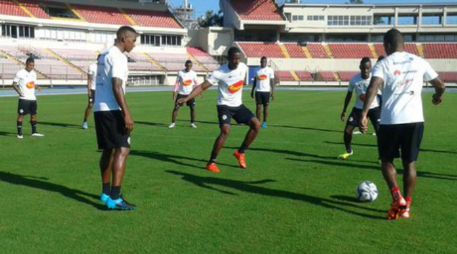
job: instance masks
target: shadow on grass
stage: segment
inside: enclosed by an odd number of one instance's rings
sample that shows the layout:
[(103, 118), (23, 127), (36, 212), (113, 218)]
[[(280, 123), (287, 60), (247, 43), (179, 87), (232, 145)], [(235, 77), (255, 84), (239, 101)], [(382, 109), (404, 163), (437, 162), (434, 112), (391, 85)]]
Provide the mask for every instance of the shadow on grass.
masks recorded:
[(67, 123), (59, 123), (53, 122), (39, 121), (38, 124), (41, 125), (45, 125), (57, 127), (69, 128), (73, 128), (82, 129), (82, 125), (79, 125)]
[(267, 188), (259, 185), (275, 181), (270, 179), (258, 181), (242, 181), (210, 177), (204, 177), (181, 172), (169, 170), (165, 172), (182, 177), (183, 180), (194, 184), (200, 187), (225, 194), (236, 195), (235, 193), (219, 189), (215, 186), (230, 188), (239, 191), (277, 198), (280, 198), (306, 202), (312, 205), (320, 206), (325, 208), (337, 210), (355, 215), (373, 219), (386, 219), (382, 216), (374, 215), (355, 210), (365, 210), (370, 212), (383, 213), (383, 215), (385, 211), (368, 207), (362, 206), (345, 201), (341, 201), (325, 198), (314, 197), (314, 196), (303, 194), (286, 191)]
[(339, 130), (328, 129), (312, 127), (297, 126), (285, 125), (278, 125), (272, 124), (268, 126), (272, 127), (287, 128), (296, 129), (307, 130), (314, 131), (325, 132), (342, 133), (343, 131), (343, 129)]
[(16, 133), (8, 132), (0, 131), (0, 136), (15, 136), (18, 134)]
[(315, 163), (333, 166), (344, 167), (356, 168), (374, 170), (381, 172), (381, 170), (380, 166), (378, 166), (367, 164), (352, 163), (351, 161), (347, 160), (323, 160), (309, 159), (289, 158), (284, 158), (287, 160), (302, 162), (306, 162)]
[[(420, 150), (421, 152), (440, 153), (453, 154), (457, 154), (457, 151), (438, 150), (436, 149), (421, 148)], [(352, 143), (353, 146), (368, 147), (378, 148), (378, 146), (373, 144), (368, 144)], [(330, 144), (340, 145), (344, 146), (344, 143), (341, 142), (325, 141), (325, 143)]]
[(69, 188), (65, 186), (53, 183), (46, 181), (49, 179), (42, 177), (38, 177), (15, 174), (7, 172), (0, 172), (0, 181), (11, 184), (23, 186), (51, 192), (58, 193), (66, 197), (92, 206), (100, 210), (105, 210), (105, 206), (91, 200), (98, 200), (99, 196), (78, 190)]
[(168, 127), (168, 125), (164, 123), (146, 122), (148, 121), (135, 121), (136, 124), (146, 125), (153, 126), (164, 127)]

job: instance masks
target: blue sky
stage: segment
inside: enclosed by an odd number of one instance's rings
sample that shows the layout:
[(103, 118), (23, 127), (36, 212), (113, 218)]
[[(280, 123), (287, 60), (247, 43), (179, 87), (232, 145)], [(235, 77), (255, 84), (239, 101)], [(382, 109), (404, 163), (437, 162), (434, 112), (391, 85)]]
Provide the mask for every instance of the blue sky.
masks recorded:
[[(215, 11), (219, 10), (219, 0), (189, 0), (193, 6), (196, 12), (197, 16), (204, 14), (208, 10), (215, 10)], [(457, 3), (457, 0), (399, 0), (365, 0), (365, 3), (371, 4), (376, 3), (431, 3), (435, 2), (446, 3)], [(302, 2), (311, 3), (326, 3), (324, 4), (330, 3), (341, 4), (349, 1), (347, 0), (302, 0)], [(184, 0), (170, 0), (174, 6), (181, 6)]]

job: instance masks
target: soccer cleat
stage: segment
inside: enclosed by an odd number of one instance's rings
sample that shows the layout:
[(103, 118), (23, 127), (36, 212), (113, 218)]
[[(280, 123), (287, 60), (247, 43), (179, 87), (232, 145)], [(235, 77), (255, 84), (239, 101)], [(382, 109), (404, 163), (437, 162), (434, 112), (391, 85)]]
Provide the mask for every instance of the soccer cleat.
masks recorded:
[(134, 207), (128, 204), (121, 198), (115, 199), (117, 200), (111, 200), (113, 199), (109, 198), (106, 204), (108, 208), (108, 209), (112, 210), (127, 211), (131, 211), (135, 209)]
[(267, 122), (263, 122), (261, 127), (263, 128), (267, 128), (268, 126), (267, 127)]
[(197, 125), (195, 123), (191, 123), (190, 126), (193, 128), (197, 128)]
[(17, 137), (19, 139), (23, 139), (23, 135), (22, 134), (18, 134)]
[(175, 123), (171, 123), (168, 127), (169, 128), (175, 128), (176, 126), (176, 124)]
[(353, 152), (352, 149), (350, 153), (346, 152), (342, 154), (341, 153), (338, 157), (338, 159), (346, 160), (350, 159), (348, 158), (353, 155)]
[(402, 219), (409, 219), (411, 217), (410, 213), (410, 209), (412, 204), (412, 199), (410, 198), (406, 198), (406, 207), (402, 208), (399, 212), (399, 217)]
[(35, 132), (37, 133), (32, 133), (32, 135), (30, 136), (37, 137), (44, 137), (44, 134), (39, 133)]
[[(398, 199), (394, 200), (391, 206), (391, 208), (388, 212), (388, 216), (387, 214), (388, 220), (395, 220), (399, 219), (401, 214), (400, 212), (401, 210), (405, 210), (407, 206), (407, 204), (404, 198), (400, 196)], [(409, 214), (409, 209), (408, 211), (408, 216)]]
[(104, 204), (106, 205), (108, 201), (110, 198), (110, 196), (104, 193), (102, 193), (100, 197), (100, 201)]
[(213, 163), (208, 164), (206, 168), (209, 171), (213, 173), (217, 173), (216, 174), (220, 173), (220, 170), (216, 164), (216, 163), (213, 162)]
[(355, 135), (359, 135), (363, 133), (357, 130), (354, 130), (352, 134)]
[(239, 166), (244, 169), (248, 168), (247, 167), (245, 155), (245, 153), (241, 153), (237, 150), (234, 154), (234, 155), (237, 159), (239, 163)]
[(88, 123), (87, 122), (83, 122), (82, 127), (84, 129), (88, 129)]

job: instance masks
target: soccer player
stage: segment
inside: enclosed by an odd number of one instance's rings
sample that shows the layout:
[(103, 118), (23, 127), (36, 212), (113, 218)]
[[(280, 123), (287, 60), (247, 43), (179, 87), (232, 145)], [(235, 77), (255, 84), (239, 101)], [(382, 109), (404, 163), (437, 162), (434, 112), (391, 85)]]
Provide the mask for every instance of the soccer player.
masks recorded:
[[(424, 120), (421, 94), (424, 80), (431, 83), (435, 87), (435, 92), (432, 97), (432, 103), (436, 105), (441, 104), (445, 86), (428, 62), (417, 56), (404, 51), (404, 40), (402, 35), (397, 29), (391, 29), (384, 36), (384, 47), (388, 56), (382, 60), (374, 67), (372, 80), (368, 89), (366, 101), (360, 119), (362, 131), (367, 131), (367, 116), (371, 103), (375, 100), (378, 89), (382, 88), (383, 98), (380, 127), (378, 133), (378, 145), (380, 156), (382, 162), (381, 169), (392, 196), (393, 202), (388, 213), (388, 219), (410, 218), (410, 211), (416, 184), (416, 164), (424, 129)], [(404, 168), (403, 175), (403, 186), (404, 190), (403, 195), (398, 186), (396, 177), (397, 173), (393, 160), (400, 148), (402, 163)]]
[(267, 59), (264, 55), (261, 59), (261, 68), (257, 71), (254, 79), (254, 83), (251, 92), (251, 98), (254, 98), (254, 92), (255, 90), (256, 110), (256, 115), (259, 120), (261, 119), (261, 113), (263, 108), (263, 119), (262, 128), (267, 128), (267, 119), (269, 115), (269, 110), (270, 96), (273, 101), (274, 99), (274, 84), (275, 86), (274, 77), (274, 72), (271, 68), (267, 66)]
[(106, 205), (108, 209), (121, 210), (133, 210), (134, 206), (126, 202), (121, 195), (121, 189), (126, 169), (126, 164), (130, 149), (130, 135), (134, 127), (134, 121), (132, 117), (124, 95), (126, 91), (126, 84), (128, 76), (128, 71), (127, 58), (124, 52), (129, 52), (134, 48), (138, 33), (132, 28), (128, 26), (121, 26), (116, 33), (116, 44), (101, 55), (98, 61), (94, 110), (94, 115), (98, 146), (102, 151), (101, 159), (99, 164), (102, 178), (102, 193), (100, 198)]
[(221, 66), (218, 70), (214, 71), (210, 77), (199, 86), (194, 89), (190, 95), (177, 101), (180, 106), (199, 95), (213, 85), (218, 84), (218, 89), (219, 95), (217, 109), (220, 129), (220, 133), (215, 142), (212, 151), (211, 156), (206, 168), (211, 172), (220, 174), (220, 170), (216, 164), (216, 160), (218, 155), (230, 133), (231, 125), (231, 119), (233, 118), (239, 123), (247, 124), (250, 128), (246, 135), (244, 140), (241, 146), (234, 154), (241, 168), (247, 168), (245, 153), (258, 134), (260, 127), (260, 122), (247, 107), (242, 104), (242, 90), (247, 78), (248, 68), (245, 64), (240, 62), (241, 54), (240, 50), (235, 47), (231, 47), (228, 52), (228, 63)]
[[(88, 125), (87, 120), (92, 110), (94, 97), (95, 97), (96, 82), (97, 68), (97, 63), (93, 63), (89, 65), (88, 72), (87, 80), (88, 96), (88, 104), (85, 111), (82, 127), (84, 129), (88, 129)], [(97, 56), (97, 62), (100, 56), (100, 55)]]
[[(345, 122), (347, 107), (351, 100), (354, 91), (356, 94), (356, 103), (346, 123), (344, 134), (344, 141), (346, 152), (338, 156), (339, 159), (347, 160), (351, 156), (353, 155), (353, 150), (351, 145), (352, 141), (353, 131), (359, 124), (360, 115), (363, 107), (363, 103), (365, 99), (368, 86), (370, 82), (372, 66), (371, 61), (369, 57), (365, 57), (361, 59), (359, 67), (360, 73), (354, 76), (350, 82), (344, 104), (343, 110), (341, 114), (341, 120)], [(373, 100), (368, 115), (376, 133), (379, 125), (380, 115), (380, 108), (377, 100)]]
[(32, 137), (41, 137), (45, 136), (37, 131), (37, 101), (35, 93), (35, 89), (41, 92), (41, 88), (36, 84), (37, 78), (35, 70), (34, 72), (35, 65), (33, 57), (29, 57), (26, 61), (25, 69), (18, 71), (13, 81), (13, 85), (14, 90), (18, 93), (19, 97), (18, 107), (17, 128), (17, 138), (23, 139), (23, 125), (24, 115), (31, 114), (30, 122), (32, 130)]
[[(173, 94), (173, 101), (175, 101), (175, 105), (174, 109), (172, 113), (172, 122), (169, 126), (169, 128), (175, 128), (176, 124), (175, 125), (176, 120), (180, 107), (176, 102), (178, 99), (186, 97), (191, 93), (194, 87), (197, 83), (197, 75), (192, 69), (192, 61), (188, 59), (185, 63), (185, 69), (179, 72), (177, 77)], [(192, 128), (197, 128), (195, 121), (195, 99), (187, 101), (187, 105), (190, 108), (191, 124), (190, 124)]]

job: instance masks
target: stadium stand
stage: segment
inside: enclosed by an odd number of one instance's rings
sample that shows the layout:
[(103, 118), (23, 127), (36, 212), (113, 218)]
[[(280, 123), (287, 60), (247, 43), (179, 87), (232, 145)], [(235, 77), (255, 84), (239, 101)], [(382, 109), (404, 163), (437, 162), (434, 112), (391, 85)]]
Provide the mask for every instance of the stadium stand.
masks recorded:
[(50, 19), (50, 16), (40, 7), (39, 2), (40, 1), (34, 0), (17, 0), (19, 4), (23, 6), (27, 10), (28, 10), (33, 17), (37, 18), (46, 19)]
[(175, 20), (169, 12), (149, 11), (139, 10), (125, 9), (125, 13), (129, 15), (138, 25), (148, 27), (153, 27), (174, 28), (182, 28), (180, 24)]
[(428, 43), (424, 44), (425, 57), (428, 58), (446, 58), (444, 59), (453, 58), (457, 58), (457, 43), (445, 43), (447, 44), (441, 43)]
[(293, 58), (306, 58), (306, 56), (303, 50), (300, 45), (294, 44), (286, 43), (284, 44), (288, 52), (290, 57)]
[(307, 46), (306, 46), (310, 53), (313, 58), (329, 58), (329, 57), (325, 51), (325, 50), (322, 44), (320, 43), (308, 43)]
[(272, 43), (260, 42), (256, 43), (244, 42), (238, 42), (239, 45), (244, 52), (248, 57), (260, 57), (265, 56), (271, 58), (284, 58), (284, 57), (278, 44)]
[(219, 63), (212, 57), (206, 52), (199, 48), (189, 47), (187, 49), (188, 54), (189, 54), (200, 64), (204, 66), (207, 70), (212, 71), (219, 68)]
[(439, 75), (442, 80), (442, 81), (446, 82), (450, 82), (455, 83), (457, 82), (457, 72), (440, 72)]
[(331, 50), (334, 57), (335, 58), (359, 58), (368, 57), (373, 58), (373, 56), (368, 46), (368, 44), (364, 43), (359, 44), (351, 43), (339, 44), (341, 43), (331, 43), (333, 44), (329, 44), (329, 46)]
[(235, 11), (237, 12), (241, 19), (248, 20), (284, 20), (279, 10), (273, 0), (259, 0), (255, 1), (237, 0), (231, 0), (230, 2)]
[(120, 11), (119, 9), (106, 7), (92, 6), (73, 4), (72, 7), (87, 21), (91, 23), (113, 24), (116, 25), (132, 25)]
[(346, 82), (350, 81), (353, 77), (359, 73), (360, 72), (338, 72), (338, 76), (340, 77), (341, 81), (345, 81)]
[(0, 0), (0, 14), (4, 15), (19, 16), (29, 17), (29, 15), (25, 12), (20, 7), (16, 2), (9, 0)]
[(290, 71), (277, 71), (276, 70), (275, 75), (280, 81), (295, 81), (295, 78), (293, 76)]
[(297, 76), (299, 77), (300, 81), (312, 81), (314, 80), (312, 74), (310, 72), (304, 71), (296, 71)]

